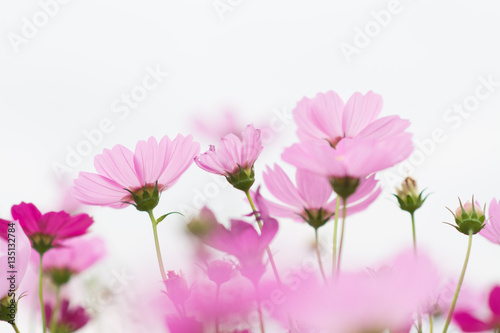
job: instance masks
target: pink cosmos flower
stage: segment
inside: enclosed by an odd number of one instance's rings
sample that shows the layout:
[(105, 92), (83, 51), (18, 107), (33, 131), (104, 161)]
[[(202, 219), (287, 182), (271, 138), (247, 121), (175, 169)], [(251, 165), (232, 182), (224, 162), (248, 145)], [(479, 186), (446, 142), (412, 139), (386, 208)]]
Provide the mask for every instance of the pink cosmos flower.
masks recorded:
[(301, 140), (306, 141), (315, 141), (319, 143), (329, 142), (334, 147), (344, 138), (348, 138), (359, 137), (379, 140), (385, 140), (392, 137), (401, 135), (410, 124), (408, 120), (404, 120), (397, 116), (384, 117), (377, 119), (380, 113), (382, 106), (382, 97), (370, 91), (365, 95), (358, 92), (354, 93), (345, 105), (339, 96), (333, 90), (326, 93), (318, 93), (313, 99), (303, 98), (298, 104), (294, 111), (294, 117), (298, 127), (298, 135)]
[(218, 223), (213, 213), (205, 206), (202, 210), (205, 223), (208, 223), (205, 235), (200, 235), (203, 242), (216, 249), (227, 253), (236, 257), (240, 264), (239, 268), (242, 275), (246, 277), (256, 284), (265, 271), (265, 265), (263, 261), (264, 254), (266, 249), (276, 234), (278, 229), (278, 222), (274, 219), (262, 214), (263, 225), (260, 235), (252, 224), (239, 220), (231, 220), (231, 226), (228, 230), (223, 225)]
[[(168, 136), (164, 136), (159, 143), (151, 136), (148, 141), (139, 141), (136, 146), (135, 153), (121, 145), (116, 145), (110, 150), (105, 149), (103, 153), (96, 156), (94, 162), (97, 173), (80, 172), (73, 188), (73, 196), (84, 204), (106, 206), (117, 208), (123, 208), (128, 203), (133, 201), (134, 197), (130, 192), (137, 194), (148, 192), (157, 184), (159, 193), (172, 186), (192, 163), (193, 159), (199, 152), (199, 144), (194, 142), (192, 136), (183, 137), (179, 135), (172, 141)], [(159, 199), (158, 194), (155, 199)]]
[(491, 314), (488, 319), (482, 320), (476, 317), (470, 312), (457, 312), (456, 310), (453, 319), (461, 328), (463, 332), (490, 332), (495, 331), (500, 328), (500, 285), (496, 285), (491, 291), (489, 295), (488, 304), (491, 311)]
[(417, 259), (411, 251), (406, 251), (381, 268), (371, 272), (345, 272), (337, 278), (334, 284), (328, 287), (313, 278), (303, 281), (296, 291), (287, 292), (284, 307), (290, 314), (290, 316), (312, 331), (339, 332), (381, 332), (388, 328), (391, 332), (409, 332), (414, 316), (419, 308), (426, 302), (428, 296), (434, 292), (439, 284), (440, 279), (435, 266), (428, 257), (420, 252)]
[(500, 245), (500, 202), (493, 198), (489, 207), (489, 219), (486, 223), (486, 225), (480, 232), (480, 234), (492, 242)]
[[(334, 215), (337, 198), (330, 199), (333, 193), (332, 188), (327, 178), (304, 170), (297, 170), (296, 175), (296, 185), (293, 184), (282, 168), (275, 164), (273, 169), (268, 166), (264, 175), (264, 181), (269, 191), (285, 205), (268, 202), (267, 204), (272, 215), (282, 217), (290, 218), (299, 221), (308, 220), (310, 216), (317, 216), (321, 210), (321, 217), (325, 219)], [(348, 198), (347, 203), (347, 214), (350, 214), (361, 211), (368, 207), (378, 196), (381, 192), (381, 188), (377, 186), (378, 181), (373, 176), (363, 180), (353, 195)]]
[(242, 134), (242, 140), (233, 134), (229, 134), (222, 138), (218, 150), (213, 146), (206, 152), (195, 158), (196, 164), (205, 171), (225, 176), (228, 181), (235, 187), (244, 191), (249, 189), (254, 181), (254, 174), (253, 167), (256, 160), (260, 154), (263, 148), (261, 138), (261, 132), (252, 125), (248, 125)]
[(65, 272), (70, 275), (77, 274), (85, 270), (103, 258), (106, 254), (106, 249), (104, 240), (100, 238), (87, 238), (77, 237), (79, 238), (70, 239), (62, 243), (60, 247), (54, 249), (45, 254), (43, 258), (43, 271), (50, 273)]
[(400, 135), (392, 140), (382, 142), (374, 139), (355, 138), (353, 139), (342, 139), (334, 150), (329, 145), (320, 145), (312, 143), (307, 143), (295, 144), (291, 147), (286, 149), (282, 156), (283, 160), (299, 168), (331, 178), (342, 178), (349, 177), (359, 179), (392, 166), (404, 160), (411, 154), (413, 147), (410, 133), (405, 133)]
[[(62, 299), (61, 306), (59, 312), (59, 316), (56, 320), (56, 332), (67, 332), (69, 333), (74, 332), (85, 326), (90, 320), (90, 316), (82, 306), (78, 306), (71, 308), (69, 306), (70, 302), (66, 299)], [(49, 329), (51, 324), (53, 305), (46, 302), (45, 307), (46, 324)]]
[[(19, 221), (19, 223), (28, 237), (30, 238), (33, 248), (39, 252), (45, 253), (49, 249), (53, 247), (59, 247), (64, 240), (85, 234), (87, 230), (93, 223), (93, 219), (86, 214), (78, 214), (72, 216), (63, 211), (57, 212), (49, 212), (42, 215), (40, 211), (32, 204), (22, 202), (21, 204), (13, 206), (11, 210), (13, 219)], [(6, 224), (10, 222), (0, 219), (1, 224)]]
[[(29, 240), (18, 221), (11, 222), (0, 220), (0, 300), (7, 296), (18, 288), (26, 272), (30, 260), (31, 250), (31, 245)], [(15, 253), (16, 254), (8, 253), (14, 249)], [(15, 279), (9, 280), (11, 279), (13, 274)], [(8, 273), (12, 271), (17, 273)]]

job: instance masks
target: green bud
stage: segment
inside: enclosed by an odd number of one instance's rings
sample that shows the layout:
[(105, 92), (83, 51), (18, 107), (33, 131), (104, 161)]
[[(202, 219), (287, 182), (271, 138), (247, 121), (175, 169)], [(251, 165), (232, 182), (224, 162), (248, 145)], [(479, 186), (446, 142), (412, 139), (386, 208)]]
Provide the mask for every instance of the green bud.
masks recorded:
[(51, 279), (53, 283), (57, 286), (61, 286), (69, 282), (73, 274), (69, 269), (65, 268), (59, 269), (61, 268), (53, 268), (55, 269), (51, 269), (47, 272)]
[(481, 207), (474, 203), (474, 197), (472, 197), (472, 203), (469, 201), (467, 201), (464, 206), (459, 198), (460, 206), (456, 210), (454, 214), (450, 209), (450, 212), (454, 215), (456, 226), (452, 225), (454, 227), (460, 232), (467, 235), (472, 231), (472, 234), (476, 234), (484, 228), (485, 224), (485, 216), (484, 212), (486, 207), (485, 205), (482, 210)]
[(238, 166), (238, 169), (239, 170), (227, 175), (226, 176), (227, 181), (235, 188), (245, 192), (249, 191), (255, 180), (254, 175), (254, 169), (253, 165), (249, 168), (243, 168), (240, 166)]
[(151, 211), (158, 205), (160, 197), (158, 187), (158, 182), (156, 182), (154, 186), (151, 184), (145, 184), (144, 187), (139, 189), (135, 191), (131, 191), (127, 189), (123, 189), (131, 194), (134, 203), (128, 202), (124, 202), (132, 205), (136, 207), (137, 210), (142, 211)]
[(309, 209), (309, 210), (304, 208), (304, 212), (298, 215), (303, 219), (303, 220), (315, 229), (317, 229), (322, 226), (328, 222), (330, 218), (334, 216), (334, 213), (332, 213), (326, 210), (323, 210), (323, 208), (317, 209)]
[(418, 193), (418, 189), (416, 181), (410, 177), (407, 177), (402, 184), (400, 188), (396, 188), (397, 194), (393, 194), (397, 199), (401, 209), (408, 212), (412, 214), (419, 208), (423, 205), (428, 196), (422, 197), (424, 191)]

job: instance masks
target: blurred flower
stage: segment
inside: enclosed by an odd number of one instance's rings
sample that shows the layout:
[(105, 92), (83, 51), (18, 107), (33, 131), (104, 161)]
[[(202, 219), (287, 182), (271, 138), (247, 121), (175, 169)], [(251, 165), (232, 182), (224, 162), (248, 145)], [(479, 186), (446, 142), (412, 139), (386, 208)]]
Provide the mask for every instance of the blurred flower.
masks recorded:
[(392, 137), (399, 137), (410, 124), (408, 120), (404, 120), (397, 116), (391, 116), (375, 119), (379, 116), (382, 106), (382, 100), (381, 96), (370, 91), (364, 95), (358, 92), (354, 93), (345, 105), (339, 96), (333, 90), (326, 93), (319, 93), (312, 99), (304, 97), (297, 105), (294, 111), (294, 116), (298, 129), (298, 136), (303, 141), (314, 141), (318, 143), (323, 143), (327, 142), (334, 147), (344, 138), (359, 137), (380, 140), (386, 140)]
[(71, 239), (63, 242), (61, 246), (45, 254), (43, 260), (43, 271), (48, 274), (56, 285), (61, 285), (67, 283), (74, 274), (78, 274), (96, 263), (106, 255), (106, 250), (104, 240), (100, 238), (80, 238)]
[[(11, 210), (12, 216), (14, 220), (18, 220), (24, 231), (31, 241), (32, 247), (37, 251), (42, 254), (54, 247), (59, 247), (64, 240), (85, 234), (87, 230), (94, 222), (92, 218), (86, 214), (79, 214), (72, 216), (63, 211), (46, 213), (42, 215), (38, 209), (32, 203), (23, 203), (13, 206)], [(0, 225), (4, 228), (10, 222), (5, 220), (0, 220)]]
[(282, 155), (283, 160), (293, 165), (299, 169), (306, 170), (329, 178), (331, 184), (335, 192), (345, 199), (354, 193), (359, 184), (359, 180), (366, 177), (371, 174), (382, 170), (392, 166), (402, 161), (410, 155), (413, 149), (411, 141), (411, 135), (408, 133), (403, 133), (397, 138), (386, 141), (378, 141), (374, 139), (355, 138), (353, 139), (344, 139), (339, 142), (335, 150), (326, 145), (322, 145), (309, 142), (307, 143), (295, 144), (291, 147), (287, 148)]
[(500, 285), (496, 285), (491, 291), (489, 295), (488, 303), (491, 314), (488, 319), (482, 320), (476, 317), (470, 312), (459, 312), (455, 311), (454, 317), (454, 321), (460, 326), (463, 332), (478, 332), (495, 331), (500, 328)]
[(489, 209), (489, 218), (484, 227), (480, 232), (480, 234), (492, 242), (500, 245), (500, 202), (495, 199), (492, 199)]
[[(466, 235), (469, 235), (469, 233), (475, 234), (482, 230), (484, 227), (485, 216), (483, 210), (476, 201), (475, 205), (468, 201), (467, 201), (464, 206), (459, 198), (460, 206), (456, 210), (454, 214), (450, 209), (450, 211), (454, 216), (457, 226), (451, 225), (454, 227), (460, 232)], [(474, 203), (474, 198), (472, 200)]]
[[(69, 306), (70, 302), (66, 299), (63, 299), (56, 320), (56, 326), (55, 331), (50, 333), (71, 333), (76, 331), (83, 327), (90, 321), (90, 317), (83, 307), (78, 306), (71, 308)], [(46, 303), (45, 306), (46, 324), (49, 329), (52, 324), (51, 320), (53, 308), (53, 304)]]
[(205, 171), (225, 176), (229, 183), (239, 190), (248, 191), (254, 182), (254, 164), (263, 148), (261, 141), (260, 130), (255, 129), (253, 125), (248, 125), (242, 135), (242, 140), (233, 134), (229, 134), (221, 139), (221, 144), (216, 152), (215, 146), (210, 146), (210, 150), (196, 157), (195, 160), (196, 164)]
[(206, 136), (206, 137), (218, 139), (226, 135), (231, 134), (238, 136), (242, 128), (244, 128), (237, 117), (238, 117), (238, 113), (233, 110), (225, 110), (220, 114), (215, 117), (210, 117), (206, 119), (200, 119), (200, 114), (198, 114), (193, 118), (192, 122), (195, 130), (197, 134), (201, 134)]
[(163, 281), (165, 285), (167, 291), (166, 293), (172, 302), (177, 306), (183, 306), (186, 301), (189, 297), (191, 292), (186, 280), (181, 271), (179, 275), (173, 271), (168, 271), (167, 275), (167, 279)]
[(407, 177), (403, 182), (400, 188), (396, 189), (397, 194), (395, 194), (401, 209), (408, 212), (412, 214), (419, 208), (420, 208), (427, 198), (428, 195), (422, 198), (423, 191), (419, 193), (416, 181), (412, 177)]
[(203, 324), (192, 317), (182, 317), (182, 318), (175, 316), (170, 316), (166, 318), (166, 323), (170, 333), (204, 333)]
[(214, 260), (207, 265), (207, 269), (206, 271), (208, 278), (219, 286), (226, 282), (230, 280), (234, 272), (233, 264), (225, 261), (219, 260)]
[[(268, 166), (263, 178), (268, 190), (285, 205), (278, 204), (271, 202), (267, 203), (271, 213), (276, 216), (291, 218), (298, 221), (305, 221), (315, 228), (322, 226), (334, 215), (336, 203), (336, 198), (330, 200), (332, 193), (332, 188), (327, 178), (304, 170), (296, 170), (296, 184), (295, 186), (283, 170), (276, 163), (273, 170)], [(372, 175), (367, 179), (362, 180), (360, 185), (352, 196), (347, 200), (347, 215), (364, 210), (376, 199), (381, 192), (380, 187), (377, 187), (377, 182)]]
[(148, 210), (155, 207), (159, 199), (158, 192), (160, 193), (173, 185), (192, 163), (193, 159), (199, 152), (199, 144), (194, 142), (192, 136), (183, 137), (179, 135), (172, 141), (167, 135), (158, 143), (154, 137), (150, 137), (148, 141), (139, 141), (136, 146), (135, 153), (120, 145), (116, 145), (110, 150), (105, 149), (103, 153), (96, 156), (94, 162), (97, 173), (80, 172), (73, 188), (73, 194), (75, 198), (85, 204), (107, 206), (115, 208), (122, 208), (135, 199), (134, 194), (142, 201), (134, 203), (139, 210)]

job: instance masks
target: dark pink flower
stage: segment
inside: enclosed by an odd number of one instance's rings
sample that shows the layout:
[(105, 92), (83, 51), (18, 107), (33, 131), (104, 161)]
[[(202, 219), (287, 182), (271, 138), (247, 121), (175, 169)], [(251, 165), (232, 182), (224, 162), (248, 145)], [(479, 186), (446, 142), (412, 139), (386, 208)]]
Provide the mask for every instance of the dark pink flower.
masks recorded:
[(191, 164), (194, 158), (199, 152), (199, 144), (194, 142), (192, 136), (185, 137), (178, 135), (173, 141), (167, 136), (163, 137), (159, 143), (152, 137), (147, 141), (139, 141), (136, 146), (135, 153), (121, 145), (117, 145), (110, 150), (105, 149), (103, 153), (96, 156), (94, 162), (97, 173), (80, 172), (73, 188), (73, 194), (76, 199), (83, 203), (91, 205), (109, 206), (115, 208), (123, 208), (128, 203), (133, 201), (133, 196), (130, 192), (140, 195), (147, 191), (150, 195), (157, 182), (158, 191), (161, 192), (174, 185)]
[(398, 136), (404, 132), (406, 128), (410, 125), (409, 121), (404, 120), (397, 116), (390, 116), (377, 119), (380, 113), (382, 106), (382, 100), (381, 96), (370, 91), (365, 95), (358, 92), (354, 93), (345, 105), (339, 96), (333, 90), (326, 93), (318, 93), (314, 98), (310, 99), (304, 97), (297, 105), (294, 111), (294, 117), (298, 127), (298, 135), (301, 140), (306, 141), (315, 141), (319, 143), (329, 142), (334, 147), (344, 138), (348, 138), (359, 137), (380, 140), (385, 140), (394, 136)]
[[(69, 306), (69, 300), (63, 298), (61, 305), (58, 318), (56, 318), (56, 332), (65, 332), (69, 333), (74, 332), (85, 326), (90, 320), (90, 316), (82, 306), (78, 306), (71, 308)], [(53, 308), (53, 304), (45, 304), (45, 314), (47, 319), (46, 322), (48, 329), (51, 325), (51, 320)]]
[(482, 320), (478, 318), (471, 312), (455, 311), (454, 317), (454, 321), (459, 325), (464, 332), (484, 332), (488, 331), (490, 332), (500, 328), (500, 285), (497, 285), (491, 290), (488, 301), (488, 304), (491, 311), (491, 315), (486, 320)]
[[(17, 290), (26, 272), (30, 260), (31, 250), (31, 246), (30, 241), (17, 221), (11, 222), (0, 220), (0, 231), (1, 235), (0, 240), (0, 301), (11, 292)], [(8, 273), (12, 271), (17, 273)], [(14, 279), (11, 279), (13, 274)], [(12, 253), (13, 249), (15, 253)]]
[(500, 244), (500, 202), (493, 198), (489, 207), (489, 218), (484, 228), (479, 233), (493, 243)]
[(283, 160), (299, 168), (331, 178), (343, 178), (347, 177), (356, 178), (364, 178), (371, 174), (393, 166), (407, 158), (411, 154), (413, 147), (410, 134), (405, 133), (394, 139), (387, 141), (380, 141), (373, 139), (356, 138), (352, 139), (342, 139), (334, 149), (327, 145), (308, 143), (295, 144), (291, 147), (286, 149), (282, 156)]
[[(306, 221), (312, 216), (327, 220), (334, 215), (337, 198), (331, 198), (333, 193), (332, 188), (327, 178), (304, 170), (297, 170), (296, 175), (296, 186), (281, 168), (275, 164), (273, 170), (268, 166), (264, 176), (264, 181), (268, 189), (274, 197), (280, 200), (284, 205), (268, 202), (267, 204), (272, 215), (283, 217), (291, 218), (298, 221)], [(348, 198), (347, 203), (347, 215), (364, 210), (376, 199), (381, 192), (381, 188), (377, 186), (377, 182), (372, 175), (370, 178), (363, 180), (353, 195)]]
[[(30, 238), (33, 248), (39, 252), (44, 253), (50, 248), (60, 246), (63, 241), (67, 239), (85, 234), (87, 230), (93, 223), (93, 219), (86, 214), (78, 214), (72, 216), (63, 211), (46, 213), (42, 215), (40, 211), (32, 204), (22, 202), (21, 204), (13, 206), (11, 210), (13, 219), (19, 221), (19, 223), (28, 237)], [(3, 229), (9, 222), (4, 220), (0, 220)]]

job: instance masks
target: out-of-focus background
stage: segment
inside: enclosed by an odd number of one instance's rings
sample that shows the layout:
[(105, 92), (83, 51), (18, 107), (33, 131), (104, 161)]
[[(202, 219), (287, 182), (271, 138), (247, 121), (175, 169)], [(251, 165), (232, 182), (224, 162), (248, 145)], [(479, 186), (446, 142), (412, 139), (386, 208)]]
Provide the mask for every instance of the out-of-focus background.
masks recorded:
[[(457, 196), (467, 201), (473, 195), (482, 205), (500, 197), (500, 45), (498, 41), (500, 4), (493, 0), (468, 1), (464, 0), (290, 1), (281, 0), (137, 1), (24, 0), (0, 2), (0, 157), (1, 218), (10, 218), (10, 207), (23, 201), (35, 203), (42, 211), (68, 209), (90, 213), (96, 220), (91, 232), (106, 238), (109, 256), (79, 281), (93, 289), (95, 284), (113, 289), (98, 306), (101, 316), (86, 332), (137, 332), (133, 325), (121, 323), (120, 296), (141, 309), (148, 285), (159, 281), (151, 229), (147, 216), (131, 207), (124, 209), (76, 206), (70, 199), (68, 191), (79, 171), (94, 172), (93, 157), (119, 143), (133, 150), (138, 140), (156, 137), (193, 134), (205, 150), (227, 131), (241, 130), (248, 122), (265, 129), (265, 149), (256, 164), (257, 184), (262, 184), (261, 174), (266, 165), (278, 163), (293, 175), (293, 169), (279, 160), (284, 148), (297, 140), (292, 112), (299, 99), (334, 89), (345, 101), (355, 92), (375, 91), (384, 97), (383, 115), (396, 114), (411, 121), (417, 150), (407, 163), (378, 175), (385, 191), (369, 209), (347, 219), (344, 269), (371, 267), (411, 245), (411, 225), (408, 214), (399, 210), (391, 194), (404, 177), (411, 174), (431, 195), (423, 208), (416, 213), (418, 247), (431, 254), (446, 276), (458, 277), (465, 253), (467, 238), (441, 222), (452, 222), (452, 216), (444, 207), (457, 208)], [(193, 165), (175, 186), (164, 193), (156, 215), (180, 209), (187, 217), (172, 215), (158, 227), (167, 268), (190, 272), (191, 247), (185, 232), (185, 222), (205, 204), (214, 210), (222, 222), (251, 212), (242, 195), (224, 183), (223, 177), (211, 176)], [(283, 218), (278, 236), (273, 245), (278, 265), (284, 270), (299, 258), (311, 256), (312, 228)], [(486, 288), (500, 280), (500, 247), (477, 235), (474, 242), (466, 283), (473, 288)], [(322, 245), (326, 256), (332, 241), (332, 225), (321, 228)], [(22, 332), (34, 332), (31, 324), (19, 321)], [(116, 283), (119, 274), (128, 274), (124, 284)], [(125, 291), (136, 287), (135, 297)], [(11, 329), (0, 323), (0, 331)]]

